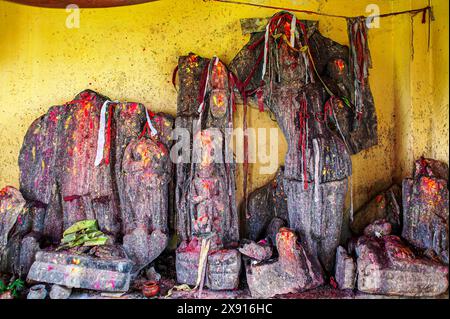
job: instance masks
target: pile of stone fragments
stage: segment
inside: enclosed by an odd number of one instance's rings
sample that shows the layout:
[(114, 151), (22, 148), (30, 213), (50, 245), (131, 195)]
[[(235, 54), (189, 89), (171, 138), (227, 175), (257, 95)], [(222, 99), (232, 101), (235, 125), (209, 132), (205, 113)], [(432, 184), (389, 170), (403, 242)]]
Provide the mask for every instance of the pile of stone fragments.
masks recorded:
[[(429, 159), (421, 158), (415, 162), (413, 177), (404, 179), (401, 190), (396, 184), (378, 195), (356, 212), (350, 226), (353, 237), (343, 246), (337, 247), (334, 270), (330, 281), (341, 290), (357, 290), (364, 293), (384, 295), (415, 296), (435, 296), (445, 293), (448, 288), (448, 166), (444, 163)], [(252, 239), (243, 245), (240, 251), (244, 256), (248, 285), (253, 297), (271, 297), (278, 294), (292, 293), (323, 285), (326, 277), (320, 271), (320, 267), (315, 267), (314, 256), (309, 255), (295, 240), (296, 234), (283, 226), (288, 224), (283, 188), (279, 182), (280, 172), (277, 177), (269, 184), (251, 194), (250, 205), (252, 219), (247, 221), (248, 237)], [(278, 252), (278, 258), (273, 258), (275, 254), (267, 243), (273, 242)]]

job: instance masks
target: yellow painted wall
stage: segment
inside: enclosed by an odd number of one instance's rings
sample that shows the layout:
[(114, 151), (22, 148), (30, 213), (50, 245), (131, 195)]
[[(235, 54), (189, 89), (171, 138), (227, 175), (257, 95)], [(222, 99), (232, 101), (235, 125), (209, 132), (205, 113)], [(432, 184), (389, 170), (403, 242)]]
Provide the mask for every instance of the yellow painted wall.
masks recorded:
[[(421, 21), (422, 16), (421, 12), (412, 22), (409, 16), (398, 16), (392, 19), (396, 27), (394, 31), (395, 71), (395, 125), (396, 129), (395, 180), (400, 182), (402, 178), (411, 175), (413, 161), (422, 155), (440, 160), (448, 163), (449, 149), (449, 100), (448, 96), (449, 84), (449, 2), (442, 0), (431, 0), (435, 21), (431, 23), (430, 34), (428, 32), (428, 17), (425, 26)], [(400, 1), (394, 4), (394, 10), (422, 7), (427, 5), (429, 1)], [(430, 46), (428, 46), (428, 39), (430, 35)]]
[[(0, 138), (1, 142), (0, 163), (0, 185), (11, 184), (18, 187), (18, 172), (17, 159), (24, 134), (32, 121), (47, 110), (49, 106), (66, 102), (83, 89), (90, 88), (115, 99), (142, 102), (154, 111), (164, 111), (175, 115), (176, 107), (176, 92), (171, 84), (171, 76), (178, 57), (191, 51), (209, 57), (216, 55), (226, 62), (230, 61), (249, 38), (241, 34), (239, 18), (271, 16), (276, 11), (200, 0), (167, 0), (128, 7), (101, 9), (81, 9), (80, 29), (68, 29), (65, 24), (68, 13), (60, 9), (46, 9), (23, 6), (0, 0)], [(447, 13), (435, 12), (437, 21), (432, 26), (433, 38), (430, 53), (426, 48), (426, 27), (420, 24), (420, 17), (416, 17), (414, 37), (415, 59), (410, 61), (410, 19), (406, 16), (382, 19), (380, 29), (371, 29), (369, 35), (373, 64), (370, 76), (370, 83), (374, 97), (379, 124), (379, 145), (353, 156), (355, 204), (357, 208), (379, 191), (390, 185), (394, 176), (399, 177), (410, 171), (412, 160), (423, 150), (441, 159), (448, 157), (448, 2), (444, 0), (433, 0), (433, 4)], [(377, 3), (382, 13), (411, 8), (410, 1), (395, 0), (391, 1), (305, 0), (281, 1), (267, 0), (260, 3), (347, 15), (365, 15), (366, 4)], [(320, 32), (339, 42), (348, 44), (345, 20), (297, 14), (299, 18), (318, 19)], [(251, 109), (249, 126), (277, 127), (266, 114)], [(272, 176), (260, 175), (258, 165), (251, 165), (251, 189), (262, 185)], [(283, 163), (286, 144), (280, 130), (280, 143), (279, 161)], [(235, 123), (241, 126), (242, 114), (240, 107)], [(414, 1), (414, 7), (426, 6), (426, 1)], [(417, 124), (422, 130), (410, 131)], [(427, 116), (427, 121), (422, 121), (421, 116)], [(424, 112), (432, 107), (433, 113)]]

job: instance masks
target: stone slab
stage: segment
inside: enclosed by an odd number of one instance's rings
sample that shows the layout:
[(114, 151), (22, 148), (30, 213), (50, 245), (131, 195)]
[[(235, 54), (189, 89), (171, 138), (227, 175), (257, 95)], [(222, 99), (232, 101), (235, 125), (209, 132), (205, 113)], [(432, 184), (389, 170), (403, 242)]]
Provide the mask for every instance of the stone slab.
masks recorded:
[(132, 262), (126, 259), (108, 260), (104, 260), (86, 256), (54, 252), (47, 252), (41, 251), (36, 254), (36, 260), (32, 265), (28, 275), (27, 280), (33, 282), (42, 282), (60, 285), (75, 288), (91, 289), (92, 290), (116, 292), (117, 291), (128, 291), (131, 278), (130, 274), (133, 264)]

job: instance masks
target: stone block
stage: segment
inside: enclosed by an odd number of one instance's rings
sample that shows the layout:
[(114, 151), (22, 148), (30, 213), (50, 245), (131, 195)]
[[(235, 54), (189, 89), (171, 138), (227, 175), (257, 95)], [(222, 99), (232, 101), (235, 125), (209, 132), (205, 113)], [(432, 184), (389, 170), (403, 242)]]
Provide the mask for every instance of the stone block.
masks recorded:
[(356, 264), (353, 259), (342, 246), (338, 246), (336, 254), (335, 271), (335, 278), (338, 285), (339, 289), (343, 290), (346, 289), (354, 289), (355, 285), (356, 275)]
[(363, 292), (372, 294), (397, 295), (417, 297), (422, 296), (435, 296), (444, 293), (448, 288), (448, 267), (437, 262), (421, 257), (415, 256), (411, 249), (403, 243), (399, 237), (391, 235), (379, 238), (363, 236), (359, 238), (356, 248), (357, 257), (358, 289)]
[(128, 291), (130, 283), (131, 277), (130, 273), (133, 265), (132, 262), (126, 259), (106, 260), (81, 255), (77, 255), (64, 253), (39, 251), (36, 255), (35, 261), (32, 265), (26, 281), (50, 283), (75, 288), (91, 289), (92, 290), (116, 292), (123, 291)]

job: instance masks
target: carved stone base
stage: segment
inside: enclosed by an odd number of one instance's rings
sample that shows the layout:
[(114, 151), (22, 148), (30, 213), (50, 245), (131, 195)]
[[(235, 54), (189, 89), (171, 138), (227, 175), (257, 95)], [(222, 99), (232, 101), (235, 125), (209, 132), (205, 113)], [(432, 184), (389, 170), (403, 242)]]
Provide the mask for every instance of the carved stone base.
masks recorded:
[(356, 252), (358, 256), (357, 264), (358, 278), (358, 290), (368, 293), (377, 294), (412, 296), (435, 296), (444, 293), (448, 287), (448, 268), (442, 264), (423, 258), (416, 257), (408, 247), (402, 243), (399, 237), (395, 236), (385, 236), (381, 238), (369, 237), (364, 236), (359, 238), (356, 248)]
[[(229, 290), (238, 288), (241, 265), (241, 255), (237, 249), (224, 249), (210, 252), (208, 256), (205, 285), (209, 288), (215, 290)], [(178, 250), (176, 253), (176, 271), (178, 283), (195, 286), (197, 278), (199, 257), (200, 253), (199, 250)]]
[(126, 259), (107, 260), (84, 256), (65, 253), (49, 252), (40, 251), (36, 255), (36, 260), (32, 265), (26, 281), (51, 283), (69, 287), (112, 292), (123, 292), (128, 291), (130, 283), (131, 277), (132, 262)]

